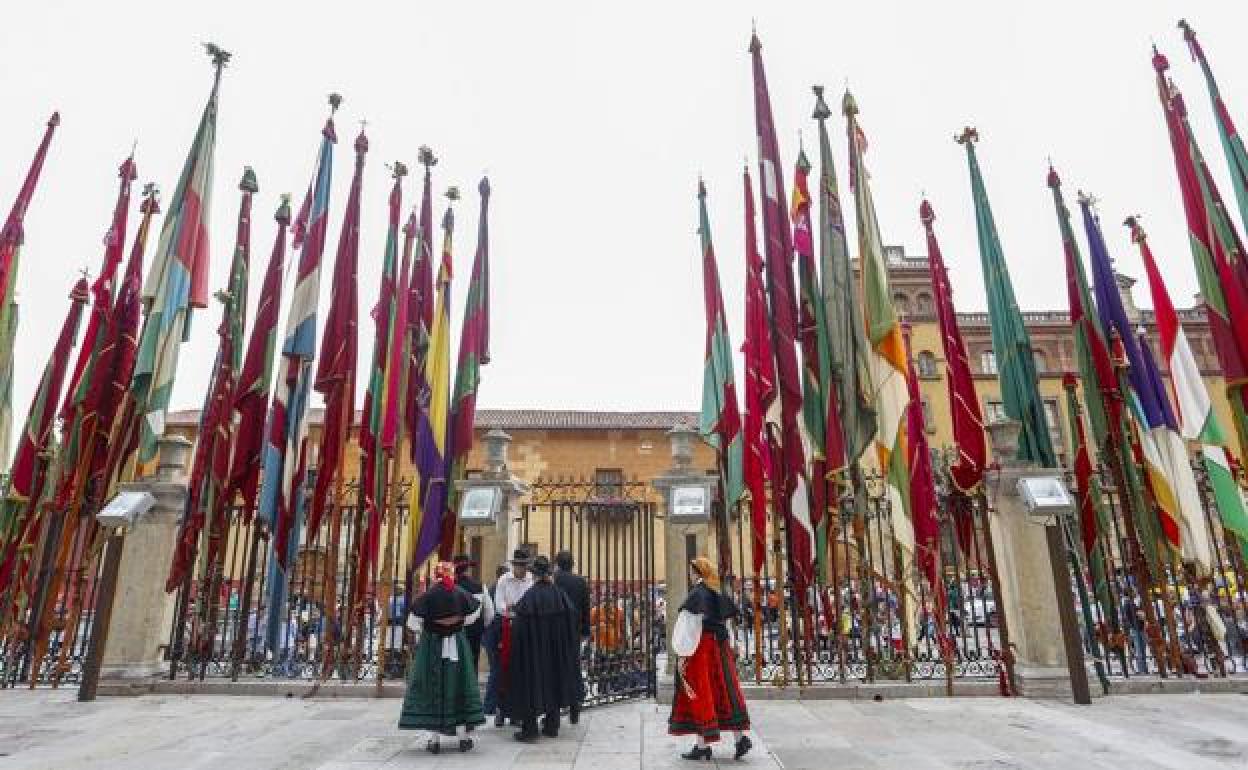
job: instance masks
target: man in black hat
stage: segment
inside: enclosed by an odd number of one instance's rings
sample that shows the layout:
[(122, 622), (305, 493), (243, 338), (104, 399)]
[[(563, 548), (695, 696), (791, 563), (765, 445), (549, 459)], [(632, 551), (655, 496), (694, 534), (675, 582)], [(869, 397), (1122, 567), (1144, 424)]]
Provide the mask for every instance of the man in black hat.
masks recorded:
[[(587, 580), (574, 572), (575, 563), (571, 551), (563, 550), (556, 554), (555, 563), (557, 568), (553, 578), (555, 585), (567, 595), (575, 610), (579, 640), (578, 647), (578, 663), (580, 649), (591, 633), (589, 590)], [(584, 697), (584, 683), (582, 678), (578, 676), (578, 697), (569, 709), (569, 722), (574, 725), (578, 723), (580, 710)]]
[(482, 610), (475, 622), (464, 627), (465, 636), (470, 648), (470, 654), (476, 672), (480, 667), (479, 660), (484, 629), (491, 623), (494, 615), (493, 601), (482, 585), (472, 576), (471, 571), (478, 564), (465, 554), (454, 556), (455, 584), (479, 602)]
[(550, 560), (540, 555), (532, 564), (535, 583), (513, 607), (512, 657), (507, 687), (502, 695), (508, 717), (521, 722), (521, 729), (514, 738), (528, 744), (538, 740), (537, 716), (543, 716), (541, 734), (550, 737), (558, 737), (560, 710), (576, 703), (579, 693), (579, 640), (576, 611), (566, 594), (555, 585), (552, 578)]
[(505, 717), (510, 717), (504, 706), (510, 679), (510, 665), (512, 658), (512, 625), (514, 618), (514, 609), (533, 584), (533, 576), (528, 573), (530, 561), (529, 554), (522, 548), (514, 550), (511, 562), (511, 572), (500, 577), (496, 585), (494, 598), (495, 610), (502, 619), (499, 641), (499, 674), (496, 678), (499, 709), (495, 719), (495, 726), (502, 727)]

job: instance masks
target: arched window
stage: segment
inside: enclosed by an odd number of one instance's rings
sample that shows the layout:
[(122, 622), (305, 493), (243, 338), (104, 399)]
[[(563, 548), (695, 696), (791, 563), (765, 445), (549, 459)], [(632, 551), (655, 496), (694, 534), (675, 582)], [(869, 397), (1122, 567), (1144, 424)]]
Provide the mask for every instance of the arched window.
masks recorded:
[(994, 375), (998, 374), (997, 361), (993, 349), (985, 349), (981, 354), (980, 362), (981, 364), (981, 373), (986, 374)]
[(905, 293), (898, 292), (893, 295), (894, 306), (897, 313), (903, 316), (907, 316), (911, 314), (911, 306), (909, 298)]
[(931, 294), (925, 292), (921, 292), (916, 297), (916, 314), (925, 316), (933, 313), (933, 302)]
[(921, 403), (924, 431), (930, 434), (935, 432), (935, 424), (931, 405), (930, 401), (926, 395), (921, 396)]
[(935, 378), (939, 377), (935, 355), (930, 351), (925, 350), (918, 353), (916, 360), (917, 373), (920, 378)]

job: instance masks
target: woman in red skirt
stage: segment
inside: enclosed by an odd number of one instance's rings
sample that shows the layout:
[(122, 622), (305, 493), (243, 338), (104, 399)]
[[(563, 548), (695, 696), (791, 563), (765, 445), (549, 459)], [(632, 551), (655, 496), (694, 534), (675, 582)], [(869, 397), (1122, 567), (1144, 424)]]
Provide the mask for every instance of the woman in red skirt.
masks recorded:
[(736, 656), (726, 624), (739, 614), (733, 600), (721, 593), (719, 577), (710, 561), (702, 556), (690, 562), (694, 586), (681, 606), (673, 631), (671, 650), (677, 657), (676, 689), (669, 721), (669, 733), (673, 735), (696, 735), (696, 744), (683, 758), (693, 760), (710, 760), (712, 755), (709, 743), (718, 742), (723, 731), (732, 731), (735, 736), (735, 759), (741, 759), (753, 746), (745, 732), (750, 728), (749, 719), (736, 670)]

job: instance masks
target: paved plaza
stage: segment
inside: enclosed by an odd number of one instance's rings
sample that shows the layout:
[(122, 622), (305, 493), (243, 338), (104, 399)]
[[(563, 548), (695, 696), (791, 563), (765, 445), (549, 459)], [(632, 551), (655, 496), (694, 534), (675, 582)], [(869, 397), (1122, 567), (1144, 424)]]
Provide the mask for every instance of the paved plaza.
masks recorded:
[[(699, 766), (676, 757), (690, 741), (665, 735), (666, 708), (647, 701), (587, 711), (578, 727), (565, 726), (562, 737), (531, 746), (515, 743), (510, 730), (480, 729), (473, 753), (433, 756), (423, 751), (424, 735), (395, 730), (398, 700), (342, 699), (311, 700), (230, 696), (154, 696), (104, 699), (88, 704), (77, 704), (72, 691), (0, 690), (0, 768), (121, 768), (135, 770), (182, 768), (368, 770), (403, 768), (586, 768), (594, 770)], [(938, 768), (1185, 769), (1244, 767), (1248, 760), (1248, 698), (1238, 695), (1113, 696), (1082, 708), (1059, 702), (986, 698), (886, 700), (754, 701), (756, 751), (740, 764), (720, 749), (717, 766), (769, 768)]]

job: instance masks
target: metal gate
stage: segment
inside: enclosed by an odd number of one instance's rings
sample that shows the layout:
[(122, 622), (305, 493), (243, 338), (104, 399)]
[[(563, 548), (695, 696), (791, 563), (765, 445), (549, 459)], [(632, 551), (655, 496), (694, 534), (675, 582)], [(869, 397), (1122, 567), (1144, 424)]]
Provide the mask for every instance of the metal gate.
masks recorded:
[(664, 637), (663, 603), (656, 578), (656, 507), (650, 485), (637, 481), (540, 480), (532, 484), (529, 500), (522, 505), (519, 538), (530, 553), (548, 555), (552, 560), (561, 549), (572, 553), (578, 573), (590, 583), (591, 637), (582, 650), (582, 670), (585, 681), (585, 707), (651, 696), (656, 692), (656, 656)]

